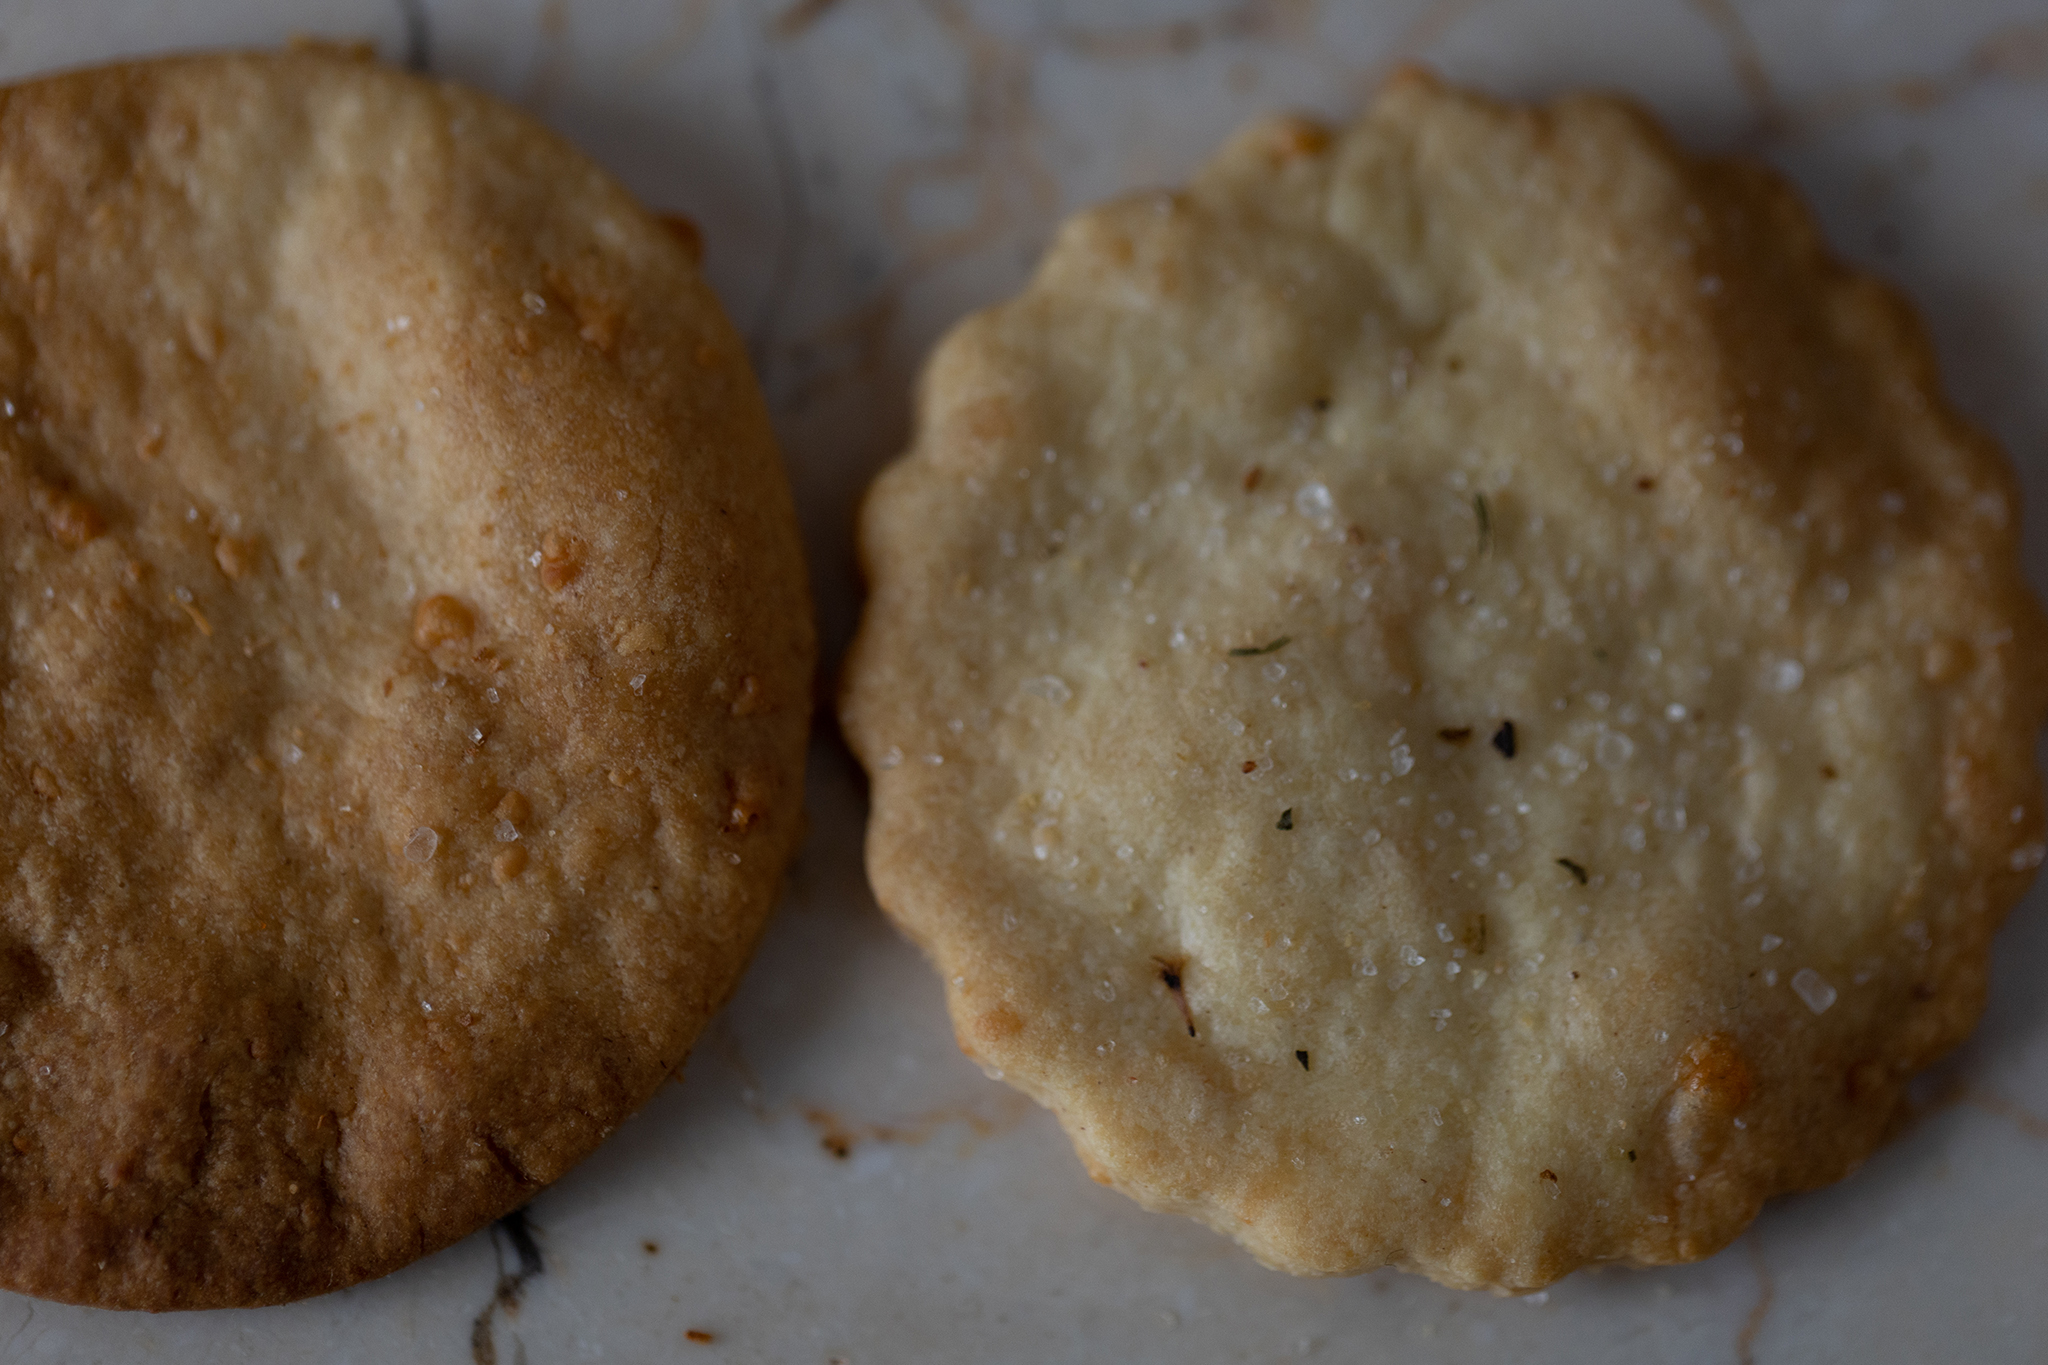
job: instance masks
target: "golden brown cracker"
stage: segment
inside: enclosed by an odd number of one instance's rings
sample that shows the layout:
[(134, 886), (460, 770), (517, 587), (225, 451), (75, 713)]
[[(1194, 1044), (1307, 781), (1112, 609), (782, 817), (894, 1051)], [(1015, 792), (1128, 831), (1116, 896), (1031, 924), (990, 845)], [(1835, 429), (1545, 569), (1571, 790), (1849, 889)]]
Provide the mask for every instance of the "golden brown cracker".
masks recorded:
[(493, 99), (361, 61), (308, 51), (138, 63), (0, 91), (0, 602), (6, 614), (0, 766), (0, 1285), (74, 1302), (150, 1309), (278, 1302), (384, 1273), (519, 1205), (588, 1151), (672, 1072), (750, 954), (796, 836), (813, 644), (794, 517), (763, 407), (729, 324), (674, 235), (565, 143)]

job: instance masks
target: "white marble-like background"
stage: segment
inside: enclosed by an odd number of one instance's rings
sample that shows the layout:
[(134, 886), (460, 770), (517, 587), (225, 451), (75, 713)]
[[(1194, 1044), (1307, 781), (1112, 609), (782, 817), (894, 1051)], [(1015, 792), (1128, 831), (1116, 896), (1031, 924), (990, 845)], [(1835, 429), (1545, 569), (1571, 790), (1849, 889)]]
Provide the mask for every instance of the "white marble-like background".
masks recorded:
[[(2029, 484), (2029, 564), (2048, 583), (2048, 10), (2045, 0), (980, 0), (0, 0), (0, 78), (165, 49), (276, 44), (297, 33), (356, 38), (510, 97), (570, 136), (657, 208), (691, 213), (706, 229), (709, 274), (748, 338), (780, 426), (805, 522), (829, 662), (849, 638), (858, 602), (849, 533), (857, 493), (902, 443), (917, 361), (951, 320), (1017, 286), (1060, 216), (1097, 198), (1182, 177), (1237, 123), (1279, 107), (1350, 115), (1395, 60), (1414, 56), (1498, 94), (1534, 98), (1587, 84), (1633, 91), (1695, 146), (1764, 156), (1804, 188), (1843, 254), (1900, 282), (1930, 320), (1958, 403), (2007, 442)], [(519, 1281), (519, 1249), (495, 1229), (375, 1284), (282, 1309), (156, 1317), (65, 1308), (0, 1294), (0, 1365), (21, 1361), (642, 1362), (1240, 1361), (1445, 1362), (2038, 1362), (2048, 1358), (2048, 921), (2034, 894), (2000, 937), (1991, 1006), (1979, 1035), (1923, 1084), (1924, 1113), (1906, 1134), (1840, 1187), (1775, 1203), (1737, 1245), (1699, 1266), (1581, 1275), (1523, 1302), (1456, 1293), (1389, 1271), (1349, 1281), (1298, 1281), (1267, 1271), (1192, 1222), (1147, 1214), (1087, 1180), (1052, 1120), (980, 1074), (953, 1049), (937, 983), (874, 910), (860, 870), (861, 786), (828, 724), (813, 751), (810, 838), (761, 957), (688, 1073), (529, 1211), (542, 1272)]]

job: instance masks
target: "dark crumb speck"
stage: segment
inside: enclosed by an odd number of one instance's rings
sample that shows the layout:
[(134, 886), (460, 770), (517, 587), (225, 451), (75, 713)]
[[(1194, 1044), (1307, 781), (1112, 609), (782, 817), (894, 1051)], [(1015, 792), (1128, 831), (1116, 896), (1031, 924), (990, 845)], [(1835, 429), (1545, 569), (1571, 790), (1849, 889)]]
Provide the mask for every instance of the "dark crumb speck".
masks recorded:
[(1276, 824), (1276, 828), (1283, 831), (1290, 831), (1294, 829), (1294, 811), (1291, 807), (1284, 810)]
[(1512, 720), (1503, 720), (1499, 728), (1491, 738), (1491, 744), (1507, 759), (1514, 759), (1516, 752), (1516, 730)]
[(1631, 1162), (1635, 1162), (1637, 1158), (1636, 1150), (1630, 1149), (1625, 1152), (1627, 1159)]
[(1249, 493), (1256, 490), (1263, 478), (1263, 468), (1254, 464), (1243, 476), (1242, 484), (1243, 490)]
[(645, 1253), (650, 1256), (658, 1255), (660, 1251), (660, 1246), (658, 1242), (651, 1240), (645, 1240), (642, 1244), (642, 1248)]
[(1309, 1053), (1305, 1050), (1296, 1050), (1295, 1055), (1298, 1062), (1304, 1071), (1310, 1071), (1310, 1066)]
[(696, 1344), (711, 1344), (716, 1342), (718, 1338), (715, 1333), (702, 1329), (693, 1328), (686, 1330), (685, 1335), (686, 1339)]
[(1656, 479), (1649, 477), (1643, 477), (1636, 480), (1636, 488), (1640, 491), (1652, 491), (1656, 486)]
[(1827, 765), (1823, 764), (1820, 770), (1821, 776), (1826, 780), (1833, 780), (1838, 777), (1838, 770), (1832, 765)]
[(1589, 879), (1587, 871), (1583, 866), (1568, 858), (1559, 857), (1555, 860), (1558, 865), (1564, 868), (1582, 885), (1588, 884)]
[(1316, 396), (1310, 404), (1317, 413), (1327, 412), (1333, 402), (1329, 396)]
[(1183, 960), (1170, 960), (1156, 957), (1152, 960), (1159, 969), (1161, 980), (1175, 1001), (1190, 1037), (1198, 1037), (1191, 1009), (1186, 999), (1182, 983)]
[(1253, 773), (1257, 768), (1257, 764), (1256, 760), (1246, 760), (1242, 765), (1241, 771), (1246, 774)]

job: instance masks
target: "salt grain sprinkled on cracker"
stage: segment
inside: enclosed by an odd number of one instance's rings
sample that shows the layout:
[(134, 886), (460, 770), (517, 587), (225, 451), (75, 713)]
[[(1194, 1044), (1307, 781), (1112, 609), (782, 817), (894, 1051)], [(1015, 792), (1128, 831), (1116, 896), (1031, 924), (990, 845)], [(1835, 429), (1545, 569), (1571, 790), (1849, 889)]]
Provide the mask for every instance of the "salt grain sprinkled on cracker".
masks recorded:
[(1802, 968), (1793, 975), (1791, 982), (1792, 988), (1815, 1015), (1825, 1013), (1838, 999), (1837, 989), (1812, 968)]

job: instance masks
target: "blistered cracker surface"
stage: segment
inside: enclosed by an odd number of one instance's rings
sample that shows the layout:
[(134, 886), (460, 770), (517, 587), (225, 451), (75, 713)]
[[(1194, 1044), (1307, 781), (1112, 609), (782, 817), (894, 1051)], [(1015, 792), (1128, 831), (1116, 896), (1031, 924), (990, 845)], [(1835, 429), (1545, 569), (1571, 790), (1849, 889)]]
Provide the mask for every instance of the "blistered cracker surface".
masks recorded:
[(1244, 132), (1184, 192), (1133, 197), (1067, 223), (1025, 293), (960, 325), (929, 364), (913, 449), (876, 484), (861, 524), (873, 598), (850, 666), (843, 719), (874, 784), (869, 864), (881, 900), (943, 972), (961, 1046), (1058, 1113), (1092, 1173), (1150, 1206), (1200, 1217), (1272, 1265), (1307, 1274), (1400, 1265), (1453, 1285), (1531, 1290), (1587, 1262), (1690, 1260), (1733, 1239), (1768, 1196), (1843, 1176), (1901, 1116), (1905, 1080), (1965, 1034), (1981, 1009), (1987, 940), (2042, 858), (2043, 819), (2032, 745), (2043, 707), (2042, 620), (2019, 575), (2017, 486), (1994, 445), (1944, 406), (1922, 331), (1891, 292), (1836, 265), (1790, 192), (1757, 168), (1688, 158), (1631, 107), (1592, 97), (1514, 111), (1408, 75), (1341, 135), (1283, 119)]
[(751, 950), (796, 832), (812, 641), (789, 497), (742, 350), (681, 245), (579, 154), (503, 105), (364, 63), (309, 54), (144, 63), (0, 91), (0, 960), (0, 1285), (72, 1301), (155, 1309), (275, 1301), (344, 1285), (431, 1251), (523, 1201), (599, 1141), (673, 1070)]

